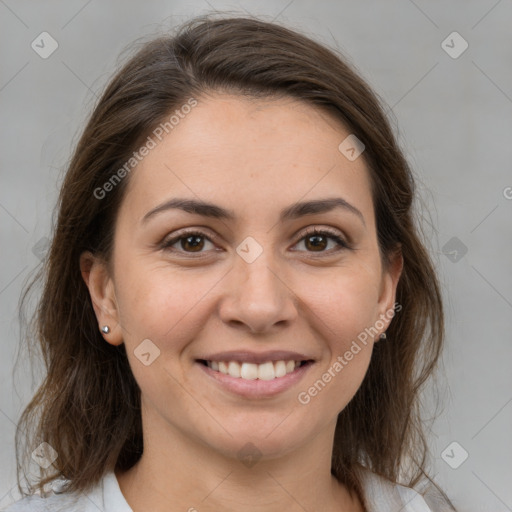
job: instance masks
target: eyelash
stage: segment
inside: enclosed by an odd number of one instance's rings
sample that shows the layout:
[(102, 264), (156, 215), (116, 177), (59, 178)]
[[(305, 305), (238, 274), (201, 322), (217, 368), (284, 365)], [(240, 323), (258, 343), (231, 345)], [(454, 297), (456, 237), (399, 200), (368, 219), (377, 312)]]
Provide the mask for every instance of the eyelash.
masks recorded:
[[(294, 245), (296, 245), (306, 238), (314, 236), (325, 236), (335, 241), (338, 246), (335, 250), (325, 251), (319, 251), (318, 254), (329, 255), (336, 253), (342, 250), (353, 250), (350, 244), (339, 236), (336, 232), (324, 228), (320, 229), (314, 228), (305, 232), (302, 236)], [(167, 240), (164, 240), (160, 246), (160, 249), (189, 255), (193, 257), (200, 258), (204, 253), (203, 251), (196, 253), (173, 249), (171, 246), (183, 239), (193, 236), (200, 236), (213, 243), (215, 242), (204, 232), (197, 230), (182, 231), (179, 235)], [(305, 251), (314, 254), (316, 251)]]

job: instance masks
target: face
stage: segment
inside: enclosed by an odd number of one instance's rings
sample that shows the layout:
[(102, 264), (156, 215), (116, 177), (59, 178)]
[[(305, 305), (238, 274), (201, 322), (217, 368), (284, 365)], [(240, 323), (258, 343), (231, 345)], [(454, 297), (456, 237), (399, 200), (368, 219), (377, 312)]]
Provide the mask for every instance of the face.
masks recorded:
[(104, 336), (108, 343), (125, 345), (132, 370), (141, 390), (144, 429), (159, 424), (160, 430), (187, 437), (232, 458), (250, 441), (269, 458), (298, 449), (320, 435), (332, 435), (337, 415), (355, 395), (368, 367), (374, 343), (390, 322), (401, 265), (398, 259), (387, 270), (381, 265), (368, 172), (362, 156), (351, 162), (337, 148), (350, 133), (338, 121), (310, 106), (292, 99), (252, 100), (220, 94), (204, 97), (149, 153), (132, 172), (117, 220), (110, 274), (100, 260), (93, 260), (90, 272), (84, 272), (100, 325), (110, 325), (112, 331)]

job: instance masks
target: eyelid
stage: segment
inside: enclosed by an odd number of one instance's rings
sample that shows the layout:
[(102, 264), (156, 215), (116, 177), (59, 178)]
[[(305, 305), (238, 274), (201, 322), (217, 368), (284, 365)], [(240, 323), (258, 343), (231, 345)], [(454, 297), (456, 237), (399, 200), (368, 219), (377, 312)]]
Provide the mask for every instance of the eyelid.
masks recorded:
[[(298, 235), (297, 240), (294, 244), (295, 245), (301, 241), (305, 238), (317, 234), (321, 236), (325, 236), (326, 235), (330, 238), (335, 240), (338, 245), (338, 249), (334, 251), (321, 251), (317, 254), (323, 254), (328, 255), (339, 252), (339, 250), (345, 249), (352, 250), (352, 244), (344, 233), (337, 229), (329, 227), (322, 227), (314, 226), (307, 228)], [(314, 254), (314, 251), (306, 251)]]
[[(184, 228), (172, 234), (172, 236), (166, 236), (158, 245), (159, 248), (163, 250), (168, 250), (172, 251), (169, 246), (173, 245), (182, 239), (191, 236), (196, 235), (201, 236), (206, 239), (212, 243), (219, 243), (219, 237), (208, 230), (208, 228), (202, 227), (198, 227), (196, 228)], [(179, 253), (192, 255), (195, 253), (188, 253), (184, 251), (172, 250)], [(205, 254), (202, 252), (198, 252), (196, 257), (199, 257), (200, 254)]]

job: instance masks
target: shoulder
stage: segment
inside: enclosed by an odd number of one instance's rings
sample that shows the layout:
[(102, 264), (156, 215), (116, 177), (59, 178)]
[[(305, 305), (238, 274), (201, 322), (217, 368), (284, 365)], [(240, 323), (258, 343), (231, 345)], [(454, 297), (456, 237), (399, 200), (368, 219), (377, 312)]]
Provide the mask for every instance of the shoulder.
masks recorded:
[(415, 490), (395, 483), (367, 469), (360, 471), (361, 480), (364, 496), (366, 509), (370, 512), (393, 512), (397, 510), (404, 512), (447, 512), (451, 509), (440, 501), (433, 495), (427, 494), (422, 495)]
[(42, 497), (38, 495), (33, 495), (23, 498), (0, 512), (132, 512), (120, 490), (115, 474), (112, 471), (105, 474), (94, 488), (86, 493), (79, 493), (63, 492), (62, 489), (66, 481), (54, 482), (51, 493), (46, 497)]
[[(90, 492), (86, 494), (80, 493), (62, 492), (62, 488), (66, 481), (62, 480), (57, 480), (51, 486), (51, 490), (44, 497), (38, 494), (26, 496), (2, 510), (0, 512), (89, 512), (90, 509), (89, 504), (92, 497), (98, 495), (102, 488), (102, 481)], [(95, 507), (96, 512), (99, 510)]]
[(38, 495), (27, 496), (23, 498), (2, 510), (2, 512), (65, 512), (85, 512), (85, 504), (83, 498), (74, 494), (52, 494), (49, 496), (44, 498)]

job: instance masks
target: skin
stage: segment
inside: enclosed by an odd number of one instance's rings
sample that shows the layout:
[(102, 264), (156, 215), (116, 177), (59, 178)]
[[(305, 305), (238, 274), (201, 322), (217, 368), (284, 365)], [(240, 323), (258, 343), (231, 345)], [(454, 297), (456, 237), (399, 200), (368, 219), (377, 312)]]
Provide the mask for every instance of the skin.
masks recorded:
[[(135, 466), (117, 477), (123, 494), (134, 511), (234, 511), (267, 512), (287, 510), (363, 511), (362, 503), (329, 473), (336, 417), (353, 397), (367, 372), (375, 339), (370, 338), (357, 354), (306, 406), (297, 401), (298, 392), (305, 391), (343, 355), (363, 330), (374, 325), (395, 303), (396, 286), (402, 270), (402, 257), (398, 253), (387, 270), (381, 265), (368, 170), (362, 157), (350, 162), (337, 148), (350, 132), (338, 121), (318, 109), (291, 98), (262, 100), (215, 93), (198, 99), (198, 105), (134, 168), (118, 215), (110, 273), (104, 261), (86, 252), (81, 257), (82, 274), (91, 294), (99, 326), (109, 325), (112, 331), (103, 338), (114, 346), (125, 342), (130, 365), (141, 390), (144, 454)], [(270, 399), (242, 398), (219, 388), (194, 360), (201, 354), (232, 350), (264, 351), (281, 349), (306, 353), (316, 361), (300, 382)], [(144, 224), (144, 214), (173, 197), (200, 199), (234, 211), (236, 221), (213, 219), (175, 209), (155, 214)], [(341, 196), (360, 211), (365, 221), (343, 208), (278, 222), (280, 210), (297, 202)], [(173, 244), (174, 252), (158, 245), (185, 227), (204, 230), (198, 255), (184, 239)], [(321, 239), (319, 250), (305, 230), (329, 228), (352, 245), (352, 249), (339, 248), (332, 238)], [(264, 252), (249, 264), (235, 250), (248, 235), (255, 239)], [(133, 353), (144, 339), (151, 339), (161, 354), (147, 367)], [(251, 467), (242, 463), (237, 454), (248, 441), (258, 448), (262, 458)], [(387, 318), (380, 334), (391, 322)]]

